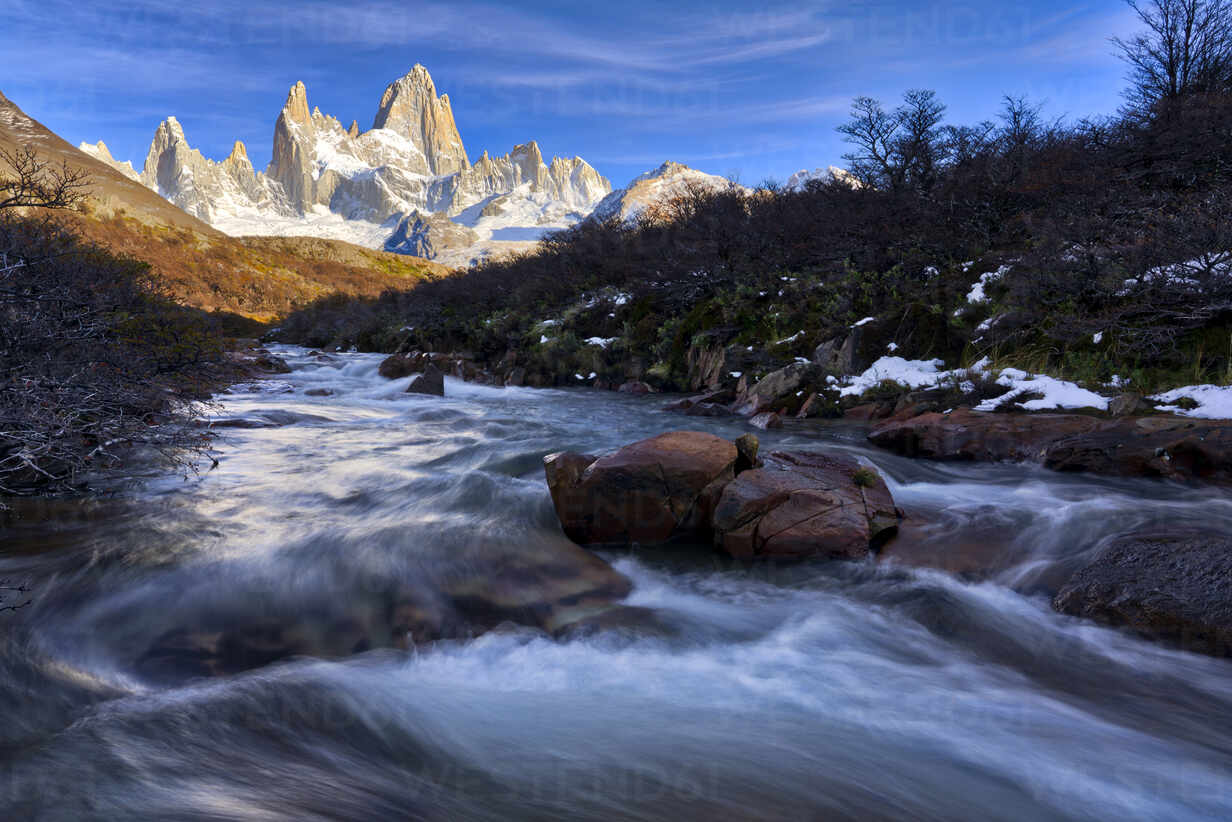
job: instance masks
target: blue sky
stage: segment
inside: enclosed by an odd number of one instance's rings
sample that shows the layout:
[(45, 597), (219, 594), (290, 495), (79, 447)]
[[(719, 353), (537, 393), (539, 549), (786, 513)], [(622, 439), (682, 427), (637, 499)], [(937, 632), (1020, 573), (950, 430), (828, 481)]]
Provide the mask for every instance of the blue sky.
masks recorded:
[(468, 154), (505, 153), (516, 143), (536, 138), (546, 154), (582, 155), (617, 185), (667, 159), (754, 183), (807, 167), (840, 164), (845, 147), (834, 130), (855, 95), (868, 94), (892, 103), (906, 88), (934, 88), (948, 105), (950, 122), (971, 122), (994, 114), (1003, 93), (1028, 94), (1053, 117), (1111, 113), (1118, 105), (1125, 67), (1112, 55), (1108, 38), (1136, 30), (1132, 14), (1121, 0), (986, 2), (795, 2), (754, 9), (752, 3), (543, 2), (510, 4), (360, 0), (349, 2), (246, 0), (132, 0), (105, 4), (79, 0), (5, 0), (0, 40), (0, 91), (72, 143), (105, 139), (115, 155), (140, 167), (157, 123), (168, 114), (178, 116), (193, 147), (218, 160), (241, 138), (258, 169), (269, 161), (273, 123), (292, 83), (303, 80), (311, 103), (344, 121), (370, 127), (383, 87), (418, 62), (428, 67), (440, 91), (449, 93)]

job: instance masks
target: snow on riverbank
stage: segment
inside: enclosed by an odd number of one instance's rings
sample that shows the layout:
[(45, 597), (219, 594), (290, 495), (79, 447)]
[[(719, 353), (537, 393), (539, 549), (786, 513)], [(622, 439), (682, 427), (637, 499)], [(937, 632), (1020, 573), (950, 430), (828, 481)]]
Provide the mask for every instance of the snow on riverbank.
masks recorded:
[[(996, 373), (987, 357), (967, 369), (944, 370), (943, 360), (910, 360), (894, 356), (886, 356), (879, 359), (862, 374), (854, 378), (839, 391), (842, 396), (858, 396), (887, 380), (915, 389), (936, 388), (948, 383), (967, 391), (975, 388), (971, 380), (990, 377), (995, 373), (997, 383), (1010, 389), (1006, 394), (983, 402), (974, 410), (991, 411), (1004, 404), (1025, 397), (1030, 398), (1016, 404), (1027, 411), (1090, 408), (1104, 410), (1108, 408), (1109, 398), (1083, 388), (1075, 383), (1043, 375), (1034, 375), (1018, 369), (1006, 368)], [(1229, 411), (1232, 416), (1232, 393), (1228, 393)]]
[[(1151, 396), (1150, 399), (1159, 403), (1158, 409), (1181, 416), (1211, 419), (1232, 419), (1232, 386), (1219, 386), (1207, 384), (1179, 388)], [(1184, 408), (1177, 404), (1182, 398), (1187, 398), (1198, 404), (1196, 408)]]

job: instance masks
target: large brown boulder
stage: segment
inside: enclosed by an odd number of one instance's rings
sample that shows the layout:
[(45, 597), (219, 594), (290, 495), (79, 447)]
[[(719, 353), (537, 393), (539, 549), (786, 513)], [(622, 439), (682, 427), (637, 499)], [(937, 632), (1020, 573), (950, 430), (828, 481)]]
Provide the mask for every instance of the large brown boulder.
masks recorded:
[(861, 466), (855, 459), (839, 453), (773, 452), (760, 469), (743, 472), (724, 489), (713, 515), (715, 543), (723, 551), (737, 558), (767, 557), (782, 558), (826, 557), (856, 559), (866, 556), (895, 535), (901, 518), (883, 478), (873, 469)]
[(545, 473), (556, 511), (566, 534), (577, 543), (618, 545), (663, 543), (674, 540), (710, 540), (710, 514), (724, 486), (734, 478), (738, 453), (735, 444), (705, 432), (675, 431), (627, 446), (599, 459), (574, 453), (561, 453), (545, 456)]
[(1143, 635), (1179, 644), (1187, 650), (1219, 656), (1232, 656), (1232, 538), (1221, 534), (1135, 535), (1115, 541), (1090, 565), (1074, 574), (1053, 599), (1053, 605), (1059, 612), (1093, 619), (1105, 624), (1128, 627)]
[(945, 460), (1006, 461), (1035, 461), (1057, 471), (1083, 471), (1108, 475), (1154, 477), (1232, 484), (1232, 421), (1196, 420), (1167, 416), (1109, 419), (1073, 414), (1019, 414), (983, 413), (960, 409), (948, 414), (928, 413), (909, 419), (893, 419), (874, 428), (868, 436), (872, 443), (906, 456)]

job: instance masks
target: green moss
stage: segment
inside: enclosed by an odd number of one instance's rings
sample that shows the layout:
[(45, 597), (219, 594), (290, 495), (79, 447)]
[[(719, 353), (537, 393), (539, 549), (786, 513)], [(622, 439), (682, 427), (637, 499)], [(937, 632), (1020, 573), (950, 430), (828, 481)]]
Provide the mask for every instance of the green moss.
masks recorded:
[(880, 479), (879, 475), (872, 469), (865, 467), (861, 467), (852, 473), (852, 480), (856, 486), (863, 488), (870, 488), (875, 486)]

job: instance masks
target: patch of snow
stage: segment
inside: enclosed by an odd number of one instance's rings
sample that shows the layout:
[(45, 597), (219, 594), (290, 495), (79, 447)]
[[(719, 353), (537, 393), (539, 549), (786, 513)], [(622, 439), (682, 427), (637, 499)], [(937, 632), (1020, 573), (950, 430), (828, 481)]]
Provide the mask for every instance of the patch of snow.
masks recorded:
[(907, 360), (901, 357), (887, 356), (879, 359), (862, 374), (856, 377), (839, 392), (843, 396), (860, 395), (883, 381), (888, 380), (913, 388), (917, 388), (936, 385), (946, 373), (940, 370), (944, 365), (944, 360)]
[(617, 337), (608, 338), (593, 337), (585, 339), (585, 343), (589, 345), (593, 345), (606, 348), (618, 339)]
[(742, 376), (743, 372), (735, 371), (730, 372), (731, 377), (738, 379)]
[[(992, 363), (986, 356), (968, 369), (943, 370), (944, 360), (907, 360), (900, 357), (885, 356), (881, 358), (862, 374), (852, 379), (839, 391), (842, 396), (859, 396), (886, 379), (910, 388), (927, 388), (936, 387), (946, 380), (960, 380), (958, 386), (965, 394), (974, 391), (976, 387), (970, 376), (988, 374)], [(1025, 410), (1093, 408), (1107, 410), (1109, 399), (1073, 383), (1042, 375), (1033, 375), (1018, 369), (1008, 368), (1001, 371), (996, 381), (1011, 390), (1006, 394), (980, 403), (974, 410), (991, 412), (1004, 403), (1012, 402), (1027, 393), (1040, 394), (1040, 398), (1017, 403)]]
[[(1159, 409), (1183, 416), (1210, 419), (1232, 419), (1232, 386), (1220, 386), (1206, 384), (1182, 387), (1151, 396), (1150, 399), (1163, 404)], [(1186, 410), (1175, 404), (1182, 398), (1188, 398), (1197, 403), (1197, 408)]]
[(887, 350), (892, 353), (897, 351), (899, 347), (897, 343), (891, 341), (887, 346)]
[(541, 337), (539, 343), (541, 344), (545, 344), (551, 341), (549, 337), (545, 335), (541, 335)]
[(1094, 334), (1092, 339), (1095, 344), (1099, 345), (1102, 341), (1104, 334), (1105, 333), (1101, 331)]
[(789, 344), (795, 342), (804, 336), (805, 332), (802, 330), (787, 338), (775, 342), (774, 345), (780, 345)]
[(1018, 369), (1008, 368), (1002, 370), (996, 381), (1012, 390), (1002, 396), (983, 401), (974, 409), (978, 411), (991, 411), (1028, 393), (1038, 393), (1043, 397), (1016, 404), (1029, 411), (1039, 410), (1090, 408), (1107, 410), (1109, 399), (1070, 382), (1043, 375), (1033, 375)]
[(979, 278), (972, 286), (967, 296), (967, 302), (974, 304), (983, 303), (988, 301), (985, 288), (989, 285), (1000, 280), (1010, 270), (1011, 266), (1007, 265), (1002, 265), (997, 270), (984, 273)]
[(1167, 285), (1180, 287), (1185, 290), (1193, 290), (1202, 287), (1202, 277), (1218, 277), (1225, 278), (1232, 275), (1232, 252), (1211, 252), (1188, 261), (1161, 266), (1148, 270), (1139, 278), (1131, 278), (1124, 281), (1122, 289), (1116, 292), (1116, 296), (1126, 296), (1140, 286), (1160, 281)]
[(864, 325), (875, 321), (876, 318), (871, 316), (862, 319), (858, 321), (851, 326), (853, 328), (860, 327)]

